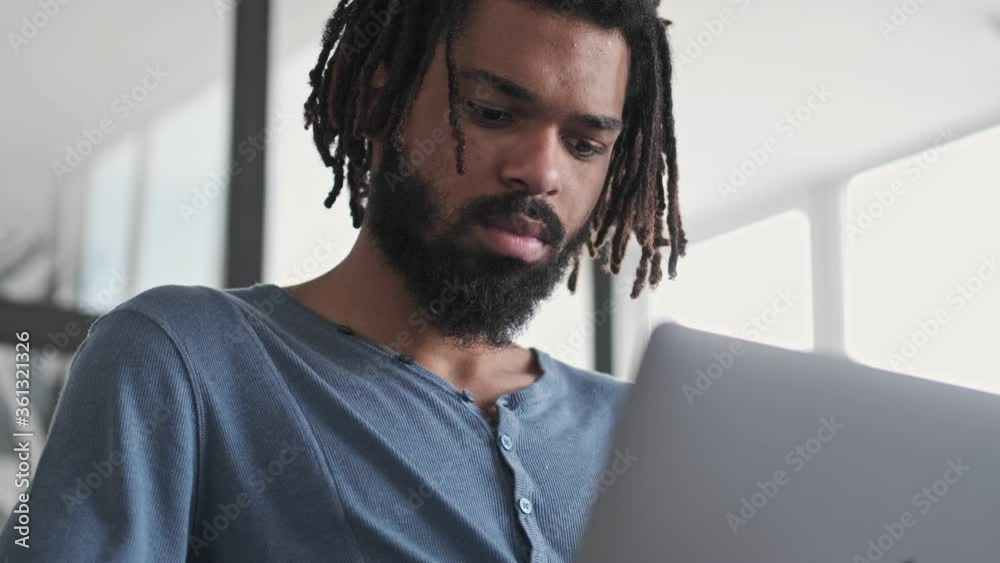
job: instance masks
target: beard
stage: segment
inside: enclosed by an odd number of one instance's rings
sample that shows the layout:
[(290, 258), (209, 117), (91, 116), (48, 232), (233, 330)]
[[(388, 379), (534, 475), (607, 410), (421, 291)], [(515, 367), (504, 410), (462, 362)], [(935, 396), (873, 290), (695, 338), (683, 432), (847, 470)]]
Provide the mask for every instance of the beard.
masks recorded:
[[(479, 198), (466, 203), (451, 216), (445, 216), (435, 185), (415, 171), (406, 177), (399, 174), (401, 160), (397, 152), (386, 144), (380, 173), (375, 174), (366, 212), (372, 238), (388, 265), (398, 272), (421, 308), (409, 317), (410, 324), (416, 326), (416, 317), (422, 317), (443, 335), (461, 347), (485, 346), (499, 348), (511, 345), (533, 317), (540, 303), (549, 297), (558, 283), (563, 280), (574, 258), (590, 235), (590, 218), (570, 237), (550, 204), (524, 191)], [(458, 242), (473, 228), (485, 225), (488, 219), (522, 214), (543, 224), (550, 251), (546, 257), (531, 263)]]

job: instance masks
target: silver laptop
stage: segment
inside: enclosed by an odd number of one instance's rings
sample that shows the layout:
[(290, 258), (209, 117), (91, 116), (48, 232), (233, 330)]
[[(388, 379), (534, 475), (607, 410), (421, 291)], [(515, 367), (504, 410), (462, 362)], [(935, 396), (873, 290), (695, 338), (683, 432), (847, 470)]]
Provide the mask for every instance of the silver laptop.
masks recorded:
[(577, 555), (577, 563), (642, 562), (701, 563), (1000, 563), (1000, 396), (870, 368), (833, 356), (795, 352), (667, 324), (653, 331), (628, 407), (619, 422), (613, 453), (601, 480), (587, 531)]

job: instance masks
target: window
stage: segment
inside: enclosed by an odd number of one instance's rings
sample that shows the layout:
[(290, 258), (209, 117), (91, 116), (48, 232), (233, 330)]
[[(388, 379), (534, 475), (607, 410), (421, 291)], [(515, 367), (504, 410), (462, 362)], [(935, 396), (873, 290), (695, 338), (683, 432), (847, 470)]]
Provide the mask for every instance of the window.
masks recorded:
[(847, 187), (847, 213), (844, 236), (845, 262), (846, 342), (850, 357), (878, 367), (1000, 393), (1000, 374), (994, 354), (1000, 332), (1000, 232), (995, 214), (1000, 205), (1000, 172), (995, 163), (1000, 150), (1000, 128), (950, 143), (946, 141), (928, 150), (858, 176)]
[(803, 350), (813, 348), (813, 301), (811, 277), (810, 221), (803, 211), (792, 210), (723, 234), (703, 242), (689, 245), (687, 255), (682, 261), (683, 271), (675, 280), (665, 280), (649, 296), (649, 330), (664, 321), (672, 320), (691, 327), (768, 344)]

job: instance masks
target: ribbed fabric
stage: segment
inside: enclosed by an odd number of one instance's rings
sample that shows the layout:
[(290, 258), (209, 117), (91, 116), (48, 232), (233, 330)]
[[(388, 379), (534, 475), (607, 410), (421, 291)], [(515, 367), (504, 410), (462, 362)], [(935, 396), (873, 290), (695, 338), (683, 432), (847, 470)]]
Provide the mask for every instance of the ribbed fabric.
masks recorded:
[(199, 286), (162, 286), (143, 292), (96, 320), (73, 362), (31, 490), (31, 549), (14, 546), (13, 518), (4, 526), (0, 554), (15, 562), (133, 563), (148, 562), (423, 562), (568, 562), (580, 539), (610, 444), (615, 420), (630, 386), (605, 375), (571, 367), (533, 348), (545, 374), (532, 385), (500, 398), (498, 426), (462, 392), (417, 363), (317, 315), (275, 284), (258, 284), (247, 288), (220, 290)]

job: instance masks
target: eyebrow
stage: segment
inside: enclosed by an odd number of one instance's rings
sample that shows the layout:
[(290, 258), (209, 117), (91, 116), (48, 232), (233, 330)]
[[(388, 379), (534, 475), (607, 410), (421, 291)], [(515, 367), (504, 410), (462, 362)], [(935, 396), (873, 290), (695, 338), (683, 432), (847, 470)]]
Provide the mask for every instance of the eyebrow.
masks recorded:
[[(530, 104), (538, 104), (539, 96), (527, 88), (511, 80), (485, 70), (476, 68), (459, 68), (457, 73), (460, 77), (479, 81), (513, 99)], [(618, 131), (624, 126), (621, 119), (612, 116), (587, 113), (572, 113), (570, 118), (594, 129), (609, 131)]]

